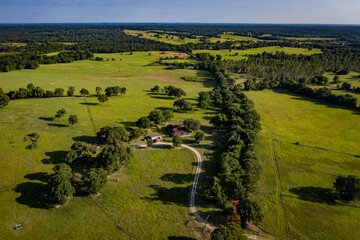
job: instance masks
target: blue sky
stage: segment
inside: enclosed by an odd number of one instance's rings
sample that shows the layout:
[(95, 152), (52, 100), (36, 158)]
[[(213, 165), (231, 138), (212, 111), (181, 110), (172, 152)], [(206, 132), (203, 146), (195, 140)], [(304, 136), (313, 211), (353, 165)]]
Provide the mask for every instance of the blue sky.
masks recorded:
[(87, 22), (168, 22), (231, 23), (306, 23), (351, 24), (360, 24), (360, 0), (0, 0), (0, 23), (48, 23)]

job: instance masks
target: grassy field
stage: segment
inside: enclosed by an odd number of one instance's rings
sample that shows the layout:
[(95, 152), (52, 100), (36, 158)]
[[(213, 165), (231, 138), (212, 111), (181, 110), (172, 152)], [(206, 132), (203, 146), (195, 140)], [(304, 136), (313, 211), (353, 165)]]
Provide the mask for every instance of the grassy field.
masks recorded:
[(158, 31), (156, 32), (135, 30), (125, 30), (124, 32), (129, 35), (136, 36), (143, 38), (151, 39), (156, 41), (163, 42), (171, 44), (178, 45), (190, 43), (198, 43), (200, 42), (200, 38), (193, 38), (195, 39), (185, 38), (181, 39), (181, 38), (168, 32)]
[(218, 37), (209, 38), (208, 41), (212, 42), (216, 42), (221, 41), (219, 42), (232, 41), (252, 41), (256, 42), (260, 40), (259, 39), (251, 37), (242, 36), (234, 35), (234, 34), (230, 32), (226, 32), (228, 33), (225, 33), (218, 35)]
[[(337, 74), (329, 73), (324, 74), (324, 76), (328, 77), (330, 81), (326, 87), (331, 89), (334, 94), (339, 94), (343, 95), (348, 94), (352, 95), (358, 99), (358, 104), (356, 105), (360, 106), (360, 93), (353, 91), (346, 90), (342, 90), (337, 87), (337, 85), (340, 85), (344, 82), (351, 83), (352, 88), (353, 87), (360, 87), (360, 79), (359, 77), (360, 73), (354, 72), (350, 72), (349, 74), (345, 75), (338, 75), (340, 79), (341, 83), (337, 84), (332, 83), (333, 81), (334, 76)], [(312, 86), (312, 88), (322, 88), (325, 86)]]
[[(118, 230), (106, 214), (95, 205), (91, 199), (76, 197), (70, 200), (69, 204), (58, 209), (51, 208), (46, 200), (47, 180), (54, 164), (59, 163), (74, 141), (92, 142), (96, 136), (89, 115), (89, 109), (93, 118), (96, 131), (107, 125), (133, 127), (139, 117), (148, 115), (151, 110), (156, 109), (172, 108), (173, 99), (163, 95), (153, 95), (148, 90), (155, 85), (165, 86), (170, 84), (184, 89), (187, 94), (186, 98), (194, 104), (199, 91), (210, 91), (211, 82), (203, 83), (194, 83), (181, 80), (183, 76), (210, 77), (206, 72), (194, 70), (166, 70), (165, 67), (152, 65), (158, 58), (154, 52), (150, 55), (146, 53), (122, 54), (97, 54), (105, 59), (115, 57), (115, 61), (96, 62), (88, 60), (65, 64), (41, 65), (37, 70), (25, 70), (0, 73), (0, 86), (6, 91), (24, 87), (30, 82), (47, 90), (53, 90), (58, 87), (75, 86), (77, 95), (82, 87), (88, 88), (93, 95), (96, 87), (119, 86), (128, 88), (125, 96), (112, 97), (106, 104), (99, 104), (94, 96), (87, 97), (87, 104), (82, 97), (64, 98), (15, 100), (10, 102), (7, 107), (0, 109), (0, 140), (3, 144), (0, 148), (0, 239), (52, 239), (56, 238), (67, 239), (78, 239), (82, 238), (95, 239), (127, 239), (127, 235)], [(172, 236), (192, 236), (191, 228), (186, 222), (185, 206), (188, 188), (193, 166), (194, 157), (184, 150), (155, 149), (157, 150), (136, 150), (133, 164), (110, 178), (120, 178), (119, 182), (109, 182), (103, 190), (97, 200), (123, 226), (141, 239), (166, 239)], [(206, 111), (195, 110), (187, 113), (175, 111), (173, 122), (180, 122), (189, 117), (202, 121), (203, 131), (210, 132), (209, 119), (215, 112), (214, 108)], [(204, 155), (206, 172), (212, 164), (206, 156), (211, 146), (212, 138), (207, 133), (207, 140), (195, 147)], [(24, 137), (33, 132), (38, 132), (41, 137), (38, 149), (34, 150), (24, 149), (29, 143), (23, 141)], [(207, 204), (203, 204), (198, 208), (203, 215), (218, 214), (219, 210)], [(67, 127), (67, 117), (71, 114), (78, 115), (79, 123), (72, 127)], [(65, 108), (68, 113), (60, 120), (50, 120), (59, 108)], [(25, 228), (19, 231), (11, 229), (18, 223), (24, 224)], [(187, 143), (193, 143), (190, 138)]]
[(286, 39), (290, 40), (305, 41), (334, 41), (337, 39), (335, 38), (329, 38), (313, 37), (286, 37)]
[(261, 116), (262, 129), (259, 140), (258, 153), (263, 165), (264, 172), (261, 181), (261, 195), (260, 199), (265, 217), (262, 226), (265, 230), (280, 239), (359, 239), (360, 210), (359, 205), (345, 205), (336, 200), (332, 192), (332, 183), (339, 174), (349, 175), (348, 174), (360, 175), (359, 155), (360, 128), (359, 113), (333, 105), (328, 104), (308, 98), (282, 91), (275, 92), (270, 90), (265, 91), (253, 91), (246, 94), (254, 101), (257, 110)]
[(213, 55), (220, 55), (225, 59), (239, 60), (246, 59), (246, 55), (260, 54), (264, 52), (273, 53), (280, 52), (284, 52), (287, 54), (298, 54), (309, 55), (321, 53), (321, 49), (314, 49), (310, 50), (303, 48), (299, 48), (283, 47), (275, 46), (273, 47), (268, 47), (254, 48), (243, 50), (231, 50), (233, 51), (225, 50), (197, 50), (193, 51), (194, 54), (204, 52), (208, 52)]

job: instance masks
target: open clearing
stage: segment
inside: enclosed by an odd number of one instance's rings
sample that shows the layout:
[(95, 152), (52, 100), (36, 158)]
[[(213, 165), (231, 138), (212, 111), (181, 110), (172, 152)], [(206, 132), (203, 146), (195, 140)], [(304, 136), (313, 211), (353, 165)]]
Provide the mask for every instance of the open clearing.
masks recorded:
[[(77, 95), (82, 87), (89, 89), (91, 94), (95, 94), (95, 87), (119, 86), (128, 88), (124, 96), (112, 97), (106, 104), (99, 104), (95, 97), (87, 97), (87, 105), (83, 97), (15, 100), (10, 102), (8, 106), (0, 110), (0, 140), (3, 144), (0, 148), (0, 173), (2, 177), (0, 184), (0, 239), (37, 239), (51, 238), (75, 239), (83, 238), (92, 239), (128, 239), (127, 235), (120, 231), (103, 211), (95, 205), (90, 198), (73, 197), (67, 205), (56, 210), (47, 204), (47, 181), (53, 165), (60, 162), (74, 141), (94, 142), (95, 135), (87, 107), (89, 107), (97, 130), (107, 125), (116, 126), (134, 127), (137, 118), (148, 115), (150, 111), (156, 109), (172, 108), (174, 99), (164, 95), (153, 95), (148, 90), (155, 85), (165, 86), (170, 84), (182, 88), (187, 94), (186, 99), (195, 104), (198, 92), (210, 90), (211, 82), (201, 83), (193, 83), (180, 80), (183, 76), (212, 77), (204, 71), (181, 69), (172, 71), (160, 66), (152, 66), (158, 57), (144, 53), (135, 52), (132, 56), (128, 53), (120, 54), (97, 54), (97, 56), (116, 60), (99, 62), (87, 60), (64, 64), (42, 65), (36, 70), (14, 71), (0, 74), (0, 84), (5, 91), (13, 90), (31, 83), (47, 90), (53, 90), (58, 87), (75, 86)], [(188, 189), (192, 175), (194, 156), (186, 150), (153, 149), (155, 150), (135, 150), (135, 158), (131, 165), (110, 177), (120, 182), (109, 182), (96, 200), (126, 229), (141, 239), (166, 239), (173, 236), (193, 237), (185, 212)], [(173, 122), (181, 122), (185, 119), (192, 118), (200, 120), (203, 125), (203, 131), (210, 132), (209, 119), (215, 112), (214, 108), (206, 111), (195, 110), (187, 113), (175, 111)], [(205, 141), (195, 147), (203, 156), (205, 170), (214, 168), (205, 153), (210, 151), (212, 140), (208, 134)], [(23, 140), (26, 134), (37, 132), (41, 135), (38, 149), (30, 151), (24, 148), (29, 144)], [(201, 202), (196, 209), (204, 216), (218, 214), (222, 211)], [(73, 128), (67, 126), (67, 117), (71, 114), (78, 115), (79, 121)], [(50, 120), (59, 108), (65, 108), (68, 113), (60, 120)], [(23, 223), (25, 227), (20, 231), (14, 231), (13, 227), (19, 223)], [(191, 144), (190, 138), (186, 143)]]
[(207, 52), (213, 55), (220, 55), (225, 59), (238, 60), (247, 59), (246, 55), (249, 55), (260, 54), (264, 52), (271, 53), (281, 52), (285, 52), (287, 54), (296, 54), (309, 55), (322, 53), (320, 49), (314, 49), (310, 50), (303, 48), (299, 48), (283, 47), (276, 46), (272, 47), (268, 47), (254, 48), (243, 50), (230, 50), (232, 51), (226, 50), (197, 50), (193, 51), (194, 54), (198, 53)]
[(359, 206), (345, 205), (336, 201), (332, 193), (332, 183), (338, 175), (345, 174), (360, 175), (359, 151), (360, 129), (359, 112), (346, 109), (283, 91), (277, 91), (266, 90), (245, 93), (254, 101), (257, 111), (261, 114), (262, 130), (259, 137), (258, 153), (263, 165), (264, 172), (261, 181), (261, 189), (262, 195), (260, 199), (264, 212), (265, 218), (262, 227), (276, 237), (283, 239), (359, 239), (360, 210)]
[(199, 43), (200, 41), (199, 37), (193, 39), (187, 38), (181, 38), (178, 36), (174, 35), (169, 32), (158, 31), (154, 30), (145, 31), (133, 30), (125, 30), (124, 32), (129, 35), (145, 38), (157, 41), (171, 44), (178, 45), (189, 43)]

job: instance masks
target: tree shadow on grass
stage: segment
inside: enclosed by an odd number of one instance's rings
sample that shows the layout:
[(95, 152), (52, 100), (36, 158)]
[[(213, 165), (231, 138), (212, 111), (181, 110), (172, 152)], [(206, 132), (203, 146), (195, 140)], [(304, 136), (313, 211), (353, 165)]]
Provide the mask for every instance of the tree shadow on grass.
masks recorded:
[(100, 104), (98, 103), (92, 103), (86, 102), (82, 102), (78, 104), (90, 106), (96, 106)]
[(141, 199), (147, 200), (150, 201), (160, 201), (164, 203), (165, 204), (175, 204), (181, 206), (186, 206), (189, 187), (176, 187), (170, 188), (162, 187), (158, 185), (149, 185), (148, 187), (153, 189), (154, 191), (155, 189), (155, 193), (151, 194), (150, 197), (142, 197)]
[(49, 122), (48, 126), (61, 127), (69, 127), (69, 125), (64, 124), (50, 123)]
[(50, 158), (43, 159), (42, 162), (42, 163), (47, 164), (59, 164), (64, 163), (65, 158), (67, 153), (69, 153), (66, 151), (55, 151), (51, 152), (47, 152), (44, 154)]
[(32, 180), (36, 181), (34, 180), (40, 181), (44, 183), (49, 183), (52, 176), (53, 175), (45, 172), (38, 172), (40, 173), (36, 173), (28, 174), (24, 176), (27, 179)]
[(91, 144), (96, 142), (97, 137), (95, 136), (76, 136), (78, 137), (73, 137), (72, 140), (86, 143)]
[(151, 99), (152, 98), (164, 100), (175, 100), (175, 98), (165, 95), (149, 95)]
[(17, 193), (18, 193), (22, 194), (20, 196), (16, 198), (16, 202), (20, 204), (26, 205), (31, 208), (45, 209), (49, 209), (53, 206), (53, 202), (48, 199), (50, 199), (51, 189), (49, 185), (45, 183), (37, 182), (24, 182), (26, 183), (21, 183), (16, 186), (13, 190)]
[(163, 181), (168, 181), (172, 182), (176, 184), (183, 184), (188, 183), (190, 182), (192, 178), (192, 174), (188, 174), (174, 173), (168, 173), (170, 174), (166, 174), (159, 178)]
[(50, 121), (52, 121), (56, 118), (52, 117), (39, 117), (39, 120)]
[(336, 204), (336, 199), (334, 195), (332, 193), (332, 189), (327, 188), (315, 187), (300, 187), (296, 188), (293, 188), (289, 190), (292, 193), (297, 195), (300, 200), (313, 202), (316, 203), (320, 203), (324, 204), (325, 203), (329, 205), (333, 205)]

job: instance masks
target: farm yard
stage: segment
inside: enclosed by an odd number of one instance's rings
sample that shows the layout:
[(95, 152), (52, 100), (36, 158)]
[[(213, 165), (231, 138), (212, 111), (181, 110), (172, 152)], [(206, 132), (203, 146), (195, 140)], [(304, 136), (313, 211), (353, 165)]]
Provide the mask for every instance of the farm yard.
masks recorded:
[[(97, 239), (101, 237), (109, 239), (128, 239), (127, 235), (116, 227), (109, 217), (89, 198), (77, 197), (70, 199), (68, 204), (57, 209), (47, 203), (47, 182), (54, 164), (61, 163), (71, 145), (76, 141), (91, 143), (95, 140), (97, 130), (105, 126), (115, 126), (134, 127), (138, 118), (148, 115), (150, 111), (157, 109), (173, 109), (173, 99), (163, 95), (155, 95), (149, 91), (155, 85), (163, 86), (172, 85), (182, 88), (187, 94), (185, 99), (194, 104), (199, 91), (209, 91), (212, 81), (197, 83), (184, 81), (180, 77), (205, 77), (212, 79), (208, 72), (197, 70), (166, 70), (165, 67), (152, 65), (161, 53), (145, 53), (135, 52), (131, 55), (127, 53), (119, 54), (101, 54), (95, 55), (104, 59), (111, 58), (116, 60), (99, 62), (87, 60), (66, 64), (42, 65), (36, 70), (27, 70), (2, 73), (0, 82), (4, 91), (25, 87), (29, 82), (48, 90), (75, 86), (77, 96), (73, 97), (42, 99), (22, 99), (13, 101), (0, 111), (0, 122), (1, 142), (7, 143), (1, 147), (0, 171), (2, 176), (0, 198), (2, 208), (0, 212), (1, 221), (0, 238), (37, 239), (52, 236), (77, 239), (81, 236), (90, 239)], [(194, 156), (186, 150), (155, 149), (151, 150), (135, 150), (135, 158), (130, 166), (109, 178), (117, 181), (109, 181), (96, 199), (123, 227), (139, 238), (151, 236), (155, 239), (177, 236), (194, 237), (190, 225), (186, 225), (187, 218), (186, 211), (187, 195), (193, 167)], [(205, 132), (209, 131), (209, 120), (216, 112), (212, 109), (204, 111), (197, 110), (185, 112), (175, 110), (173, 122), (177, 123), (189, 118), (200, 120)], [(125, 95), (111, 98), (104, 104), (100, 104), (94, 95), (96, 86), (104, 87), (117, 85), (128, 88)], [(34, 132), (39, 133), (40, 137), (37, 149), (32, 150), (26, 149), (28, 142), (23, 142), (24, 136)], [(196, 146), (200, 153), (210, 152), (211, 140), (207, 134), (207, 140)], [(79, 122), (72, 127), (68, 126), (67, 115), (77, 114)], [(56, 111), (62, 108), (66, 109), (67, 113), (65, 117), (53, 120)], [(206, 205), (197, 208), (202, 212), (219, 212), (216, 208)], [(85, 99), (77, 92), (82, 88), (88, 88), (91, 94)], [(14, 232), (12, 228), (17, 222), (23, 222), (24, 229)], [(210, 163), (204, 167), (210, 169), (212, 164), (204, 154), (205, 161)], [(72, 226), (70, 231), (63, 231), (65, 225)], [(189, 145), (194, 140), (188, 139)]]
[(359, 136), (360, 127), (358, 119), (358, 112), (348, 109), (341, 108), (284, 91), (275, 91), (267, 90), (262, 92), (254, 91), (246, 94), (254, 101), (257, 110), (261, 116), (262, 128), (259, 137), (258, 154), (262, 162), (264, 172), (260, 183), (261, 195), (260, 200), (264, 208), (265, 219), (262, 224), (264, 230), (273, 233), (276, 238), (283, 239), (356, 239), (360, 237), (357, 229), (360, 222), (360, 211), (358, 205), (350, 203), (346, 205), (337, 201), (332, 193), (332, 185), (337, 175), (359, 175)]

